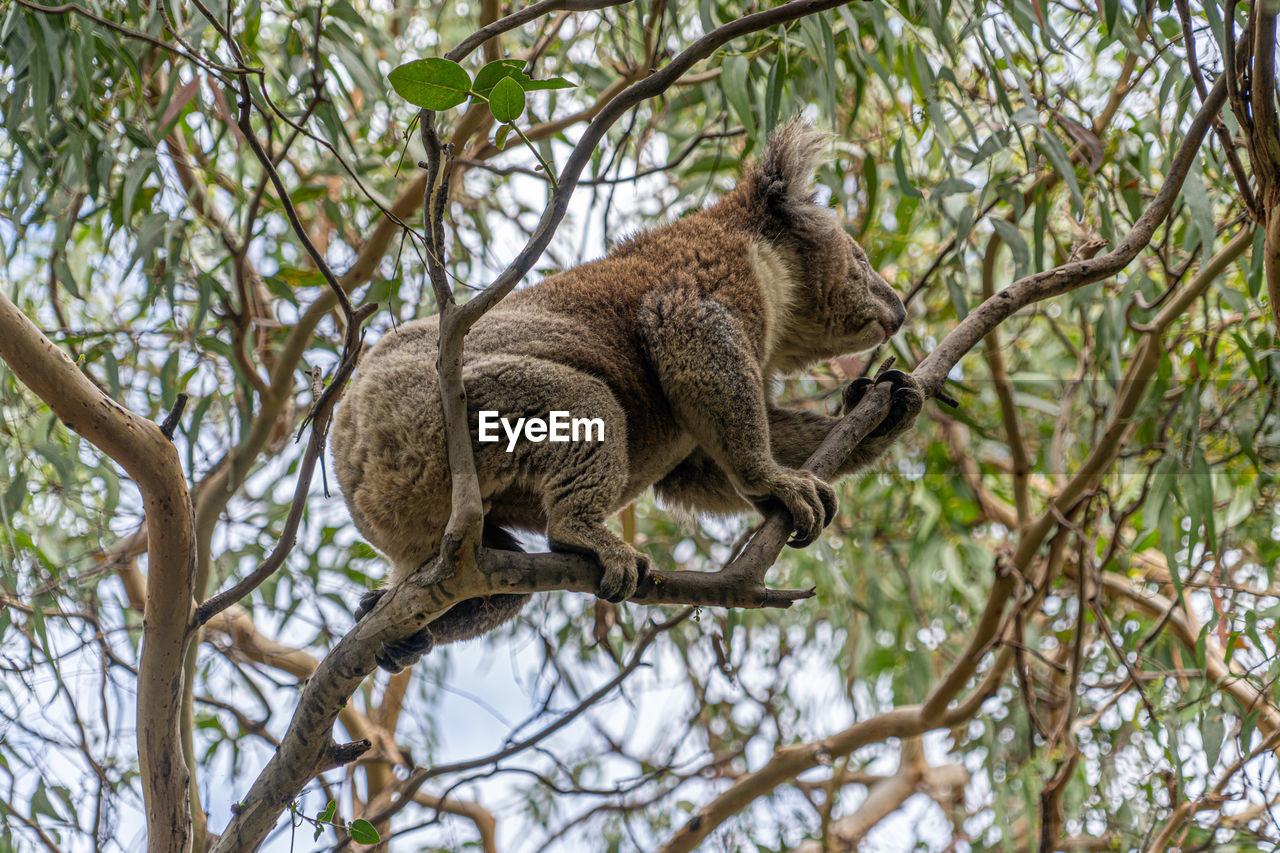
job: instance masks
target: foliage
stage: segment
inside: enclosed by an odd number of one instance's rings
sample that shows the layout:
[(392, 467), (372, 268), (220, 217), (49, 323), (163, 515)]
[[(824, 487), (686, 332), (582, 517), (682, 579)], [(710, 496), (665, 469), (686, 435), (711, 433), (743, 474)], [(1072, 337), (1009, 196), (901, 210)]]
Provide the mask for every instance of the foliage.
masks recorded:
[[(749, 786), (769, 759), (889, 711), (922, 703), (965, 654), (994, 582), (1038, 518), (1054, 526), (1020, 578), (999, 640), (982, 650), (962, 703), (977, 698), (970, 720), (917, 738), (880, 739), (752, 793), (751, 805), (717, 826), (709, 849), (775, 850), (866, 839), (881, 849), (1145, 849), (1169, 827), (1184, 849), (1253, 850), (1274, 843), (1279, 604), (1276, 379), (1280, 358), (1265, 301), (1262, 245), (1220, 136), (1202, 147), (1174, 215), (1124, 273), (1019, 313), (951, 374), (958, 412), (931, 406), (888, 463), (841, 489), (842, 511), (825, 537), (774, 568), (773, 586), (815, 586), (818, 596), (784, 611), (707, 611), (659, 633), (640, 668), (558, 733), (489, 762), (466, 763), (528, 741), (619, 673), (643, 632), (675, 611), (606, 605), (570, 592), (541, 596), (511, 630), (432, 654), (407, 675), (369, 679), (340, 717), (347, 734), (377, 743), (367, 762), (320, 776), (295, 811), (318, 830), (341, 813), (420, 848), (655, 850), (731, 784)], [(580, 130), (621, 88), (744, 11), (740, 4), (639, 2), (539, 17), (456, 63), (438, 56), (495, 17), (496, 3), (403, 5), (357, 0), (179, 4), (85, 2), (80, 13), (17, 1), (0, 9), (0, 289), (118, 403), (157, 421), (190, 394), (175, 440), (193, 487), (201, 598), (252, 572), (281, 537), (304, 444), (294, 440), (313, 397), (310, 369), (331, 373), (343, 348), (344, 322), (237, 123), (240, 93), (229, 67), (252, 65), (252, 128), (278, 170), (307, 235), (360, 302), (378, 302), (369, 337), (435, 309), (425, 266), (416, 106), (440, 110), (440, 136), (455, 143), (446, 267), (460, 294), (488, 283), (524, 243)], [(1160, 186), (1201, 95), (1195, 76), (1220, 74), (1225, 28), (1217, 5), (1156, 3), (1140, 16), (1124, 3), (900, 1), (849, 5), (734, 40), (662, 96), (628, 112), (598, 149), (539, 273), (590, 258), (633, 229), (694, 209), (728, 186), (774, 125), (801, 109), (835, 134), (820, 184), (875, 266), (910, 299), (911, 317), (891, 348), (901, 364), (915, 364), (981, 302), (1011, 280), (1122, 240)], [(146, 564), (141, 501), (129, 478), (0, 366), (0, 632), (4, 650), (0, 700), (0, 849), (131, 849), (143, 820), (133, 705)], [(311, 484), (303, 535), (281, 570), (205, 631), (191, 668), (190, 759), (210, 831), (223, 828), (287, 725), (299, 682), (351, 624), (350, 607), (385, 571), (322, 482)], [(726, 560), (748, 520), (677, 520), (646, 499), (622, 514), (621, 531), (665, 568), (707, 569)], [(872, 369), (871, 358), (848, 356), (783, 386), (785, 398), (830, 410), (843, 381)], [(387, 825), (376, 818), (411, 767), (438, 771)], [(867, 793), (906, 779), (895, 814), (870, 817)], [(282, 823), (272, 850), (306, 844)], [(1119, 419), (1119, 400), (1141, 388), (1137, 410)], [(1068, 507), (1053, 502), (1077, 481), (1084, 490)]]

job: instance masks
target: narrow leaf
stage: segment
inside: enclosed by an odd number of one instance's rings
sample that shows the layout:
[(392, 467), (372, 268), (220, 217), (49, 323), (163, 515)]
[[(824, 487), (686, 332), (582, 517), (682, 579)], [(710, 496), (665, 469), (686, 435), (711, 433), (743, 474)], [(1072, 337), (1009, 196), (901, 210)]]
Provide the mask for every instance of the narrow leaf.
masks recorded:
[(1067, 184), (1071, 194), (1073, 211), (1078, 216), (1083, 214), (1083, 198), (1076, 178), (1075, 171), (1065, 149), (1055, 135), (1047, 130), (1043, 130), (1035, 144), (1046, 156), (1055, 169)]
[(524, 74), (519, 76), (518, 80), (525, 91), (547, 90), (573, 88), (578, 85), (562, 77), (556, 77), (539, 80), (528, 79)]
[(996, 232), (1009, 247), (1015, 264), (1015, 279), (1023, 277), (1029, 265), (1030, 257), (1029, 249), (1025, 240), (1019, 229), (1013, 224), (1001, 217), (991, 217), (990, 221)]
[(905, 165), (903, 140), (899, 138), (894, 150), (894, 165), (900, 191), (908, 198), (922, 198), (922, 193), (909, 181)]
[(721, 85), (726, 97), (741, 123), (748, 128), (756, 127), (756, 122), (753, 117), (752, 104), (753, 98), (749, 83), (749, 68), (747, 60), (741, 56), (733, 56), (725, 60), (722, 66)]

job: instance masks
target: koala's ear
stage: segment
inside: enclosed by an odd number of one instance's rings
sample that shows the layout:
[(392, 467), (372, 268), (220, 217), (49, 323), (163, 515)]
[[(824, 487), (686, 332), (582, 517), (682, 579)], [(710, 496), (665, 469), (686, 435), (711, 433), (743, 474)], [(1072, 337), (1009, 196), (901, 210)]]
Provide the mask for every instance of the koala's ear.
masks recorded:
[(831, 135), (814, 129), (798, 115), (775, 130), (771, 136), (761, 166), (764, 176), (763, 184), (773, 193), (781, 194), (785, 199), (794, 203), (812, 202), (812, 183), (817, 168), (823, 159), (823, 151)]
[(762, 160), (748, 176), (747, 182), (756, 208), (771, 226), (764, 229), (773, 233), (790, 231), (803, 232), (826, 218), (823, 210), (814, 203), (813, 178), (818, 165), (823, 161), (829, 134), (816, 130), (798, 116), (773, 132)]

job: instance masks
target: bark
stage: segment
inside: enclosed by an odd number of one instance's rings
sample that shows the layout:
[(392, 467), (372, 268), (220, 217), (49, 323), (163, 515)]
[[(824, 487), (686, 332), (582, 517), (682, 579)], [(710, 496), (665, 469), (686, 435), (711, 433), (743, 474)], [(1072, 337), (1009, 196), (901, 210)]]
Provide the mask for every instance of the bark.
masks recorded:
[(121, 406), (101, 391), (0, 292), (0, 356), (26, 386), (45, 402), (66, 426), (78, 433), (123, 467), (141, 490), (146, 513), (148, 570), (138, 681), (137, 732), (141, 775), (148, 829), (148, 850), (159, 853), (190, 850), (192, 842), (187, 769), (184, 763), (179, 726), (184, 657), (193, 602), (195, 559), (193, 506), (177, 452), (158, 425)]

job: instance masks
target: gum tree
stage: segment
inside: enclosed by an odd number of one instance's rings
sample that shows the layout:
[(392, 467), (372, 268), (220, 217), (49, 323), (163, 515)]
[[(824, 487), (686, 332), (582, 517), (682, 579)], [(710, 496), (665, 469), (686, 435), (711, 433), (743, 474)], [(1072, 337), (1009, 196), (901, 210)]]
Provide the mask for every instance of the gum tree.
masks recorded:
[[(45, 5), (15, 0), (0, 11), (4, 276), (0, 290), (0, 631), (4, 639), (1, 846), (28, 849), (194, 849), (411, 844), (432, 849), (846, 849), (865, 841), (884, 849), (1253, 849), (1272, 842), (1280, 713), (1273, 685), (1277, 601), (1275, 178), (1280, 151), (1274, 95), (1274, 16), (1261, 5), (1156, 4), (1139, 15), (1118, 3), (845, 3), (797, 0), (772, 6), (576, 0), (413, 7), (380, 1)], [(418, 315), (443, 312), (441, 375), (454, 422), (461, 422), (460, 356), (468, 327), (516, 286), (596, 254), (631, 230), (696, 207), (728, 185), (773, 126), (800, 110), (833, 131), (832, 163), (819, 174), (834, 210), (910, 304), (909, 323), (886, 350), (787, 380), (784, 394), (822, 409), (890, 354), (938, 399), (881, 471), (843, 486), (841, 516), (810, 550), (784, 552), (781, 520), (675, 520), (646, 499), (622, 513), (620, 530), (663, 570), (621, 608), (594, 600), (596, 569), (579, 558), (478, 550), (479, 499), (465, 434), (451, 430), (455, 504), (445, 553), (353, 627), (352, 606), (384, 573), (323, 477), (325, 430), (364, 341)], [(546, 591), (515, 626), (465, 647), (436, 650), (410, 671), (373, 674), (377, 650), (477, 592)], [(848, 416), (809, 465), (828, 473), (885, 412), (879, 391)]]

